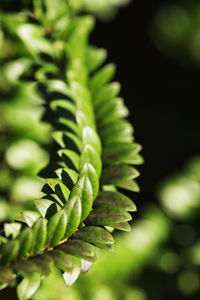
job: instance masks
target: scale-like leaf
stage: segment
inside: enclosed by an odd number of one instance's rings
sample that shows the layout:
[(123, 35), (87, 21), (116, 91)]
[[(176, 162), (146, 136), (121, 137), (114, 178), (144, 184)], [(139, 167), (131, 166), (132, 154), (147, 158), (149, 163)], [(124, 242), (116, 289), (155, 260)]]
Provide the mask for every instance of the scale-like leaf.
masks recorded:
[(136, 207), (132, 200), (123, 194), (116, 191), (101, 191), (96, 199), (94, 203), (94, 207), (98, 207), (100, 206), (114, 208), (120, 208), (124, 209), (128, 211), (136, 211)]

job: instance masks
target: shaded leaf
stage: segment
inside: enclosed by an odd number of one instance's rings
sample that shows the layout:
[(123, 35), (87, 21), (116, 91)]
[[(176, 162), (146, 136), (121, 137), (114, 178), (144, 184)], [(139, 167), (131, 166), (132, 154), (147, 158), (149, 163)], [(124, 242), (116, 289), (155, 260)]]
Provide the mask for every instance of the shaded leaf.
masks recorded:
[(104, 148), (103, 155), (103, 161), (105, 165), (111, 164), (122, 163), (133, 164), (134, 159), (135, 155), (143, 148), (138, 144), (134, 143), (120, 143), (116, 142), (118, 143), (113, 143), (109, 144)]
[(37, 267), (37, 272), (38, 272), (43, 275), (48, 276), (51, 271), (51, 270), (53, 266), (53, 261), (51, 257), (46, 253), (38, 256), (32, 257), (29, 260), (30, 262), (35, 264)]
[(19, 241), (17, 240), (11, 240), (6, 243), (7, 244), (2, 244), (0, 249), (1, 257), (1, 261), (3, 264), (11, 262), (15, 257), (17, 257), (19, 249)]
[[(124, 184), (125, 187), (126, 182), (129, 183), (133, 181), (130, 179), (133, 179), (139, 176), (139, 172), (134, 168), (130, 166), (126, 165), (111, 165), (111, 166), (104, 168), (102, 176), (102, 184), (109, 185), (115, 185), (120, 187)], [(128, 188), (128, 183), (127, 186)]]
[(124, 209), (128, 211), (136, 211), (136, 207), (132, 200), (123, 194), (119, 192), (115, 191), (100, 191), (94, 203), (94, 207), (99, 207), (97, 206), (120, 208)]
[(115, 143), (129, 143), (133, 142), (133, 129), (131, 125), (128, 121), (124, 120), (118, 120), (116, 121), (115, 121), (105, 125), (102, 129), (101, 127), (101, 138), (104, 143), (104, 144), (107, 147), (108, 144)]
[(79, 240), (73, 239), (75, 240), (71, 240), (66, 243), (59, 246), (58, 248), (67, 253), (75, 256), (86, 260), (91, 262), (95, 262), (96, 260), (96, 250), (94, 246), (86, 242)]
[(128, 221), (132, 219), (131, 215), (125, 211), (120, 209), (113, 209), (101, 207), (102, 208), (98, 207), (99, 208), (95, 208), (88, 217), (85, 224), (90, 225), (110, 226), (114, 223), (119, 223)]
[(96, 117), (98, 125), (98, 127), (107, 126), (105, 125), (109, 126), (109, 123), (116, 122), (120, 121), (119, 120), (119, 118), (123, 118), (128, 116), (129, 114), (129, 112), (126, 106), (125, 106), (122, 98), (114, 98), (109, 101), (104, 103), (104, 105), (100, 106), (96, 112)]
[(80, 259), (79, 259), (60, 250), (55, 249), (55, 250), (49, 253), (49, 254), (53, 260), (56, 267), (64, 272), (73, 272), (74, 266), (76, 265), (80, 265)]
[(85, 226), (77, 231), (74, 236), (75, 239), (80, 239), (89, 243), (91, 243), (95, 245), (100, 248), (113, 251), (113, 248), (114, 240), (111, 234), (105, 229), (100, 227), (94, 226)]

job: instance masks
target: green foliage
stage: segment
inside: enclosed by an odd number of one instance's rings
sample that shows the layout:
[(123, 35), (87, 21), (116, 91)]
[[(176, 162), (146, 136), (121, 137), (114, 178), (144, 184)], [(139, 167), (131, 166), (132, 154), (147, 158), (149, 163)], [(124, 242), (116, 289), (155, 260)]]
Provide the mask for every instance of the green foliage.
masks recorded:
[[(139, 174), (132, 165), (142, 163), (142, 159), (138, 153), (142, 148), (134, 142), (132, 126), (123, 118), (129, 114), (120, 97), (118, 99), (119, 83), (109, 83), (114, 75), (115, 67), (111, 64), (100, 68), (106, 58), (105, 51), (88, 45), (88, 37), (95, 20), (90, 16), (76, 16), (74, 9), (68, 1), (61, 0), (57, 2), (45, 0), (45, 11), (38, 1), (34, 1), (34, 11), (24, 11), (18, 14), (12, 13), (1, 14), (1, 29), (4, 45), (8, 38), (16, 43), (15, 55), (11, 54), (10, 60), (15, 64), (10, 66), (15, 74), (15, 78), (23, 91), (24, 85), (28, 84), (32, 87), (33, 92), (43, 105), (43, 113), (42, 120), (49, 124), (51, 129), (51, 149), (49, 164), (41, 173), (44, 182), (41, 198), (36, 200), (34, 209), (22, 211), (21, 216), (15, 217), (14, 222), (7, 222), (1, 235), (0, 256), (0, 282), (2, 287), (16, 285), (22, 277), (17, 289), (19, 299), (30, 299), (39, 286), (41, 279), (49, 274), (53, 266), (60, 270), (67, 285), (70, 286), (78, 277), (81, 272), (86, 273), (92, 264), (96, 262), (96, 248), (106, 249), (113, 252), (114, 240), (108, 230), (118, 229), (123, 230), (130, 230), (129, 222), (132, 218), (128, 211), (136, 211), (135, 206), (130, 199), (117, 190), (117, 188), (133, 191), (138, 191), (137, 183), (133, 181)], [(2, 54), (2, 80), (13, 77), (6, 73), (7, 62)], [(24, 61), (19, 62), (18, 58), (28, 59), (29, 67), (28, 71)], [(9, 82), (8, 90), (13, 88), (13, 83)], [(10, 92), (4, 89), (5, 96)], [(18, 60), (19, 66), (14, 69)], [(39, 155), (37, 160), (42, 159)]]

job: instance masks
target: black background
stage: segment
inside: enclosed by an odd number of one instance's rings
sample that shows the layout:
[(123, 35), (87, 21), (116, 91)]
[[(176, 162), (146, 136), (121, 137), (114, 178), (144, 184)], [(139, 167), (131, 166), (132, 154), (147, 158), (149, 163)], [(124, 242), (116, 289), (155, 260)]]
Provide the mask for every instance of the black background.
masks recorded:
[[(121, 95), (124, 99), (131, 112), (130, 119), (135, 128), (135, 132), (136, 140), (143, 145), (143, 149), (142, 153), (146, 162), (140, 169), (142, 175), (139, 180), (141, 192), (136, 198), (138, 209), (137, 219), (139, 218), (142, 211), (142, 207), (145, 202), (153, 201), (156, 202), (155, 189), (158, 183), (174, 172), (181, 169), (187, 159), (194, 155), (200, 154), (199, 130), (199, 71), (185, 68), (163, 54), (159, 52), (151, 41), (148, 31), (154, 15), (164, 1), (160, 0), (133, 0), (131, 5), (121, 9), (116, 19), (109, 23), (105, 23), (97, 21), (95, 29), (91, 37), (91, 42), (97, 46), (106, 48), (108, 51), (108, 61), (117, 63), (117, 73), (115, 79), (122, 84)], [(3, 290), (0, 295), (0, 299), (16, 299), (15, 292), (11, 290)]]
[[(121, 94), (130, 110), (131, 114), (130, 119), (135, 129), (136, 140), (143, 145), (143, 149), (142, 153), (145, 160), (144, 166), (140, 168), (142, 175), (140, 179), (141, 192), (138, 199), (143, 203), (153, 199), (155, 188), (160, 181), (183, 167), (184, 163), (192, 156), (200, 154), (199, 129), (199, 75), (199, 71), (191, 68), (185, 68), (172, 59), (166, 56), (159, 51), (151, 40), (149, 32), (155, 14), (162, 5), (167, 2), (159, 0), (150, 0), (146, 1), (138, 0), (134, 0), (128, 7), (121, 9), (116, 19), (110, 23), (97, 22), (96, 27), (92, 35), (91, 42), (102, 47), (102, 46), (108, 50), (108, 60), (117, 64), (117, 72), (116, 79), (122, 84)], [(180, 1), (167, 1), (174, 3)]]

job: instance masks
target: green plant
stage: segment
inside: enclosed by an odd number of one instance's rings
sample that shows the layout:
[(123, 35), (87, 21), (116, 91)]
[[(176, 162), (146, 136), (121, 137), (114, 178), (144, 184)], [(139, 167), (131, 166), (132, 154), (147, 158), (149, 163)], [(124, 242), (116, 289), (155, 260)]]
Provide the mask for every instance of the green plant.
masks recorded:
[[(88, 44), (88, 36), (94, 24), (94, 19), (90, 16), (79, 16), (77, 8), (72, 5), (73, 1), (56, 0), (56, 2), (49, 0), (43, 2), (35, 0), (33, 4), (33, 11), (25, 10), (19, 13), (1, 12), (1, 34), (4, 47), (10, 42), (15, 41), (15, 53), (8, 60), (2, 55), (2, 82), (6, 82), (5, 77), (10, 75), (5, 71), (9, 64), (14, 73), (14, 86), (29, 84), (31, 93), (38, 95), (45, 109), (42, 119), (51, 125), (52, 131), (52, 137), (50, 161), (47, 167), (41, 172), (44, 182), (41, 199), (35, 201), (35, 210), (24, 210), (20, 217), (16, 217), (13, 222), (4, 223), (0, 241), (0, 276), (1, 288), (18, 284), (17, 291), (20, 299), (30, 299), (39, 286), (43, 276), (48, 275), (52, 266), (56, 266), (63, 274), (66, 283), (69, 287), (77, 278), (81, 272), (86, 273), (96, 260), (96, 247), (112, 251), (114, 242), (111, 232), (115, 229), (129, 231), (131, 216), (128, 212), (136, 210), (135, 204), (126, 196), (117, 190), (118, 188), (136, 192), (140, 189), (134, 179), (140, 174), (132, 165), (142, 164), (142, 159), (139, 153), (141, 146), (134, 142), (132, 126), (124, 118), (128, 116), (128, 111), (119, 95), (120, 85), (115, 82), (111, 82), (115, 72), (115, 66), (111, 64), (101, 67), (106, 58), (105, 50), (96, 48)], [(13, 82), (3, 92), (8, 94)], [(26, 9), (31, 2), (27, 2)]]

